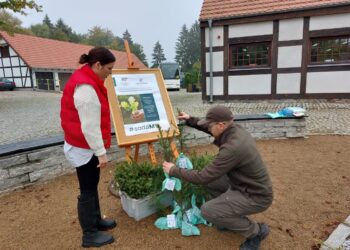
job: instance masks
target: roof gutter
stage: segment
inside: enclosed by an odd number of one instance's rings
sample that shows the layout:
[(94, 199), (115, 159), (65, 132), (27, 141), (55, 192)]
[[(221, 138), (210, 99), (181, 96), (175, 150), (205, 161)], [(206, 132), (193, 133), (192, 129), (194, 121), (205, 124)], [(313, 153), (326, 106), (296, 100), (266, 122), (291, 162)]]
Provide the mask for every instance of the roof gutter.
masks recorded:
[(250, 13), (251, 14), (244, 14), (232, 16), (225, 16), (219, 17), (211, 16), (213, 17), (203, 18), (204, 19), (199, 18), (199, 21), (203, 23), (203, 24), (207, 21), (215, 19), (218, 20), (223, 20), (236, 19), (247, 18), (263, 16), (270, 16), (278, 14), (283, 14), (299, 12), (313, 10), (320, 10), (324, 9), (331, 8), (345, 7), (350, 6), (350, 3), (346, 2), (342, 2), (344, 3), (332, 4), (328, 4), (315, 6), (307, 7), (303, 7), (292, 9), (278, 10), (278, 11)]

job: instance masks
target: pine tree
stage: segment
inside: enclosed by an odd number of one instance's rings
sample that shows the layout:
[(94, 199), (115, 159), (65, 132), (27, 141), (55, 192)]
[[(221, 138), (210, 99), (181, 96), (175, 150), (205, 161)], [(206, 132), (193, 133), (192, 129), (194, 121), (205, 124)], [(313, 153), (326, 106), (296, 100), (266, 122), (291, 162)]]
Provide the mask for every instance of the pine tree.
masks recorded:
[(54, 29), (54, 26), (51, 21), (47, 14), (46, 14), (42, 22), (42, 23), (47, 25), (51, 31), (52, 30)]
[(176, 45), (176, 53), (175, 60), (181, 67), (183, 71), (186, 71), (188, 69), (185, 67), (186, 59), (186, 55), (187, 47), (188, 41), (187, 43), (188, 37), (188, 30), (185, 24), (184, 24), (177, 40)]
[(162, 62), (166, 60), (163, 49), (159, 41), (157, 41), (153, 49), (152, 58), (152, 62), (153, 66), (151, 67), (158, 67), (161, 63)]
[(124, 39), (122, 40), (127, 40), (130, 47), (133, 45), (133, 41), (132, 40), (131, 35), (128, 31), (127, 29), (123, 34), (122, 38)]
[(145, 53), (144, 54), (143, 46), (137, 43), (134, 43), (132, 47), (132, 53), (135, 55), (141, 60), (144, 65), (148, 67), (148, 65)]
[(179, 64), (182, 68), (183, 71), (188, 71), (192, 68), (194, 63), (198, 62), (200, 59), (200, 30), (199, 23), (196, 21), (188, 31), (186, 25), (183, 26), (176, 43), (176, 54), (175, 59)]

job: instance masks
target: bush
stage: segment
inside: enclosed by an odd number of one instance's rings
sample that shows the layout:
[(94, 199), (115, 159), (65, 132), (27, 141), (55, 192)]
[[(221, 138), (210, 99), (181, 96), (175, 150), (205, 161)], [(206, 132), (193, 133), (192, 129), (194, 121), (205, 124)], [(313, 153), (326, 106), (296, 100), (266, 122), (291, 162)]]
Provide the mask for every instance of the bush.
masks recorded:
[(198, 62), (193, 65), (193, 66), (189, 71), (185, 73), (185, 79), (184, 77), (185, 85), (188, 86), (190, 84), (196, 85), (200, 85), (201, 77), (201, 67), (199, 62)]
[(155, 193), (160, 192), (162, 186), (162, 182), (164, 179), (164, 175), (163, 170), (161, 166), (153, 166), (150, 162), (146, 161), (141, 163), (131, 162), (133, 163), (123, 162), (117, 165), (115, 169), (115, 180), (118, 184), (120, 190), (126, 192), (128, 196), (135, 199), (139, 199)]

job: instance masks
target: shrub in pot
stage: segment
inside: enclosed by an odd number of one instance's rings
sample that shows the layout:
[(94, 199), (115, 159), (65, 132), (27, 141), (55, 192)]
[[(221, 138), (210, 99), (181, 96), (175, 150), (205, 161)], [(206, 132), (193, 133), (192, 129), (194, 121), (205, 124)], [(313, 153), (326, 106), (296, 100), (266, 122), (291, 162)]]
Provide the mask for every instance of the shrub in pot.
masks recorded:
[(115, 182), (118, 183), (119, 189), (119, 195), (121, 199), (121, 203), (124, 210), (128, 215), (136, 220), (140, 220), (171, 204), (172, 197), (169, 192), (160, 193), (161, 188), (164, 177), (162, 166), (153, 166), (149, 161), (139, 163), (135, 162), (127, 163), (129, 162), (123, 162), (117, 165), (115, 169)]

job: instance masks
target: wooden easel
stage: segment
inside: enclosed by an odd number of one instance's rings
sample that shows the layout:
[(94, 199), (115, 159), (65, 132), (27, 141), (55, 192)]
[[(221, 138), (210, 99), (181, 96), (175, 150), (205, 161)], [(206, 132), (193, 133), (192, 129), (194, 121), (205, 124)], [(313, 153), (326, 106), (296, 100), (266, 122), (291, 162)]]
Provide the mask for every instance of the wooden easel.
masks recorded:
[[(124, 145), (125, 151), (125, 156), (127, 161), (130, 162), (134, 161), (136, 162), (138, 161), (139, 151), (140, 145), (143, 143), (138, 143), (136, 144)], [(139, 68), (137, 67), (136, 67), (131, 54), (128, 42), (127, 40), (124, 40), (124, 44), (127, 55), (128, 61), (128, 69), (136, 70)], [(149, 155), (152, 163), (154, 165), (158, 164), (157, 163), (154, 147), (153, 143), (157, 141), (151, 141), (149, 142), (145, 142), (148, 146)], [(179, 154), (176, 147), (176, 144), (173, 139), (168, 139), (172, 141), (171, 142), (170, 144), (174, 157), (177, 158)], [(134, 157), (132, 157), (132, 146), (134, 146)]]
[[(134, 161), (136, 162), (138, 161), (139, 151), (140, 145), (143, 143), (139, 143), (137, 144), (124, 146), (125, 150), (125, 156), (127, 161), (130, 162)], [(153, 165), (156, 165), (157, 163), (154, 147), (153, 143), (157, 141), (152, 141), (154, 142), (147, 142), (150, 159)], [(176, 145), (176, 144), (172, 139), (168, 139), (172, 141), (170, 143), (172, 152), (175, 158), (177, 158), (179, 155)], [(132, 147), (134, 147), (134, 157), (132, 157)]]

